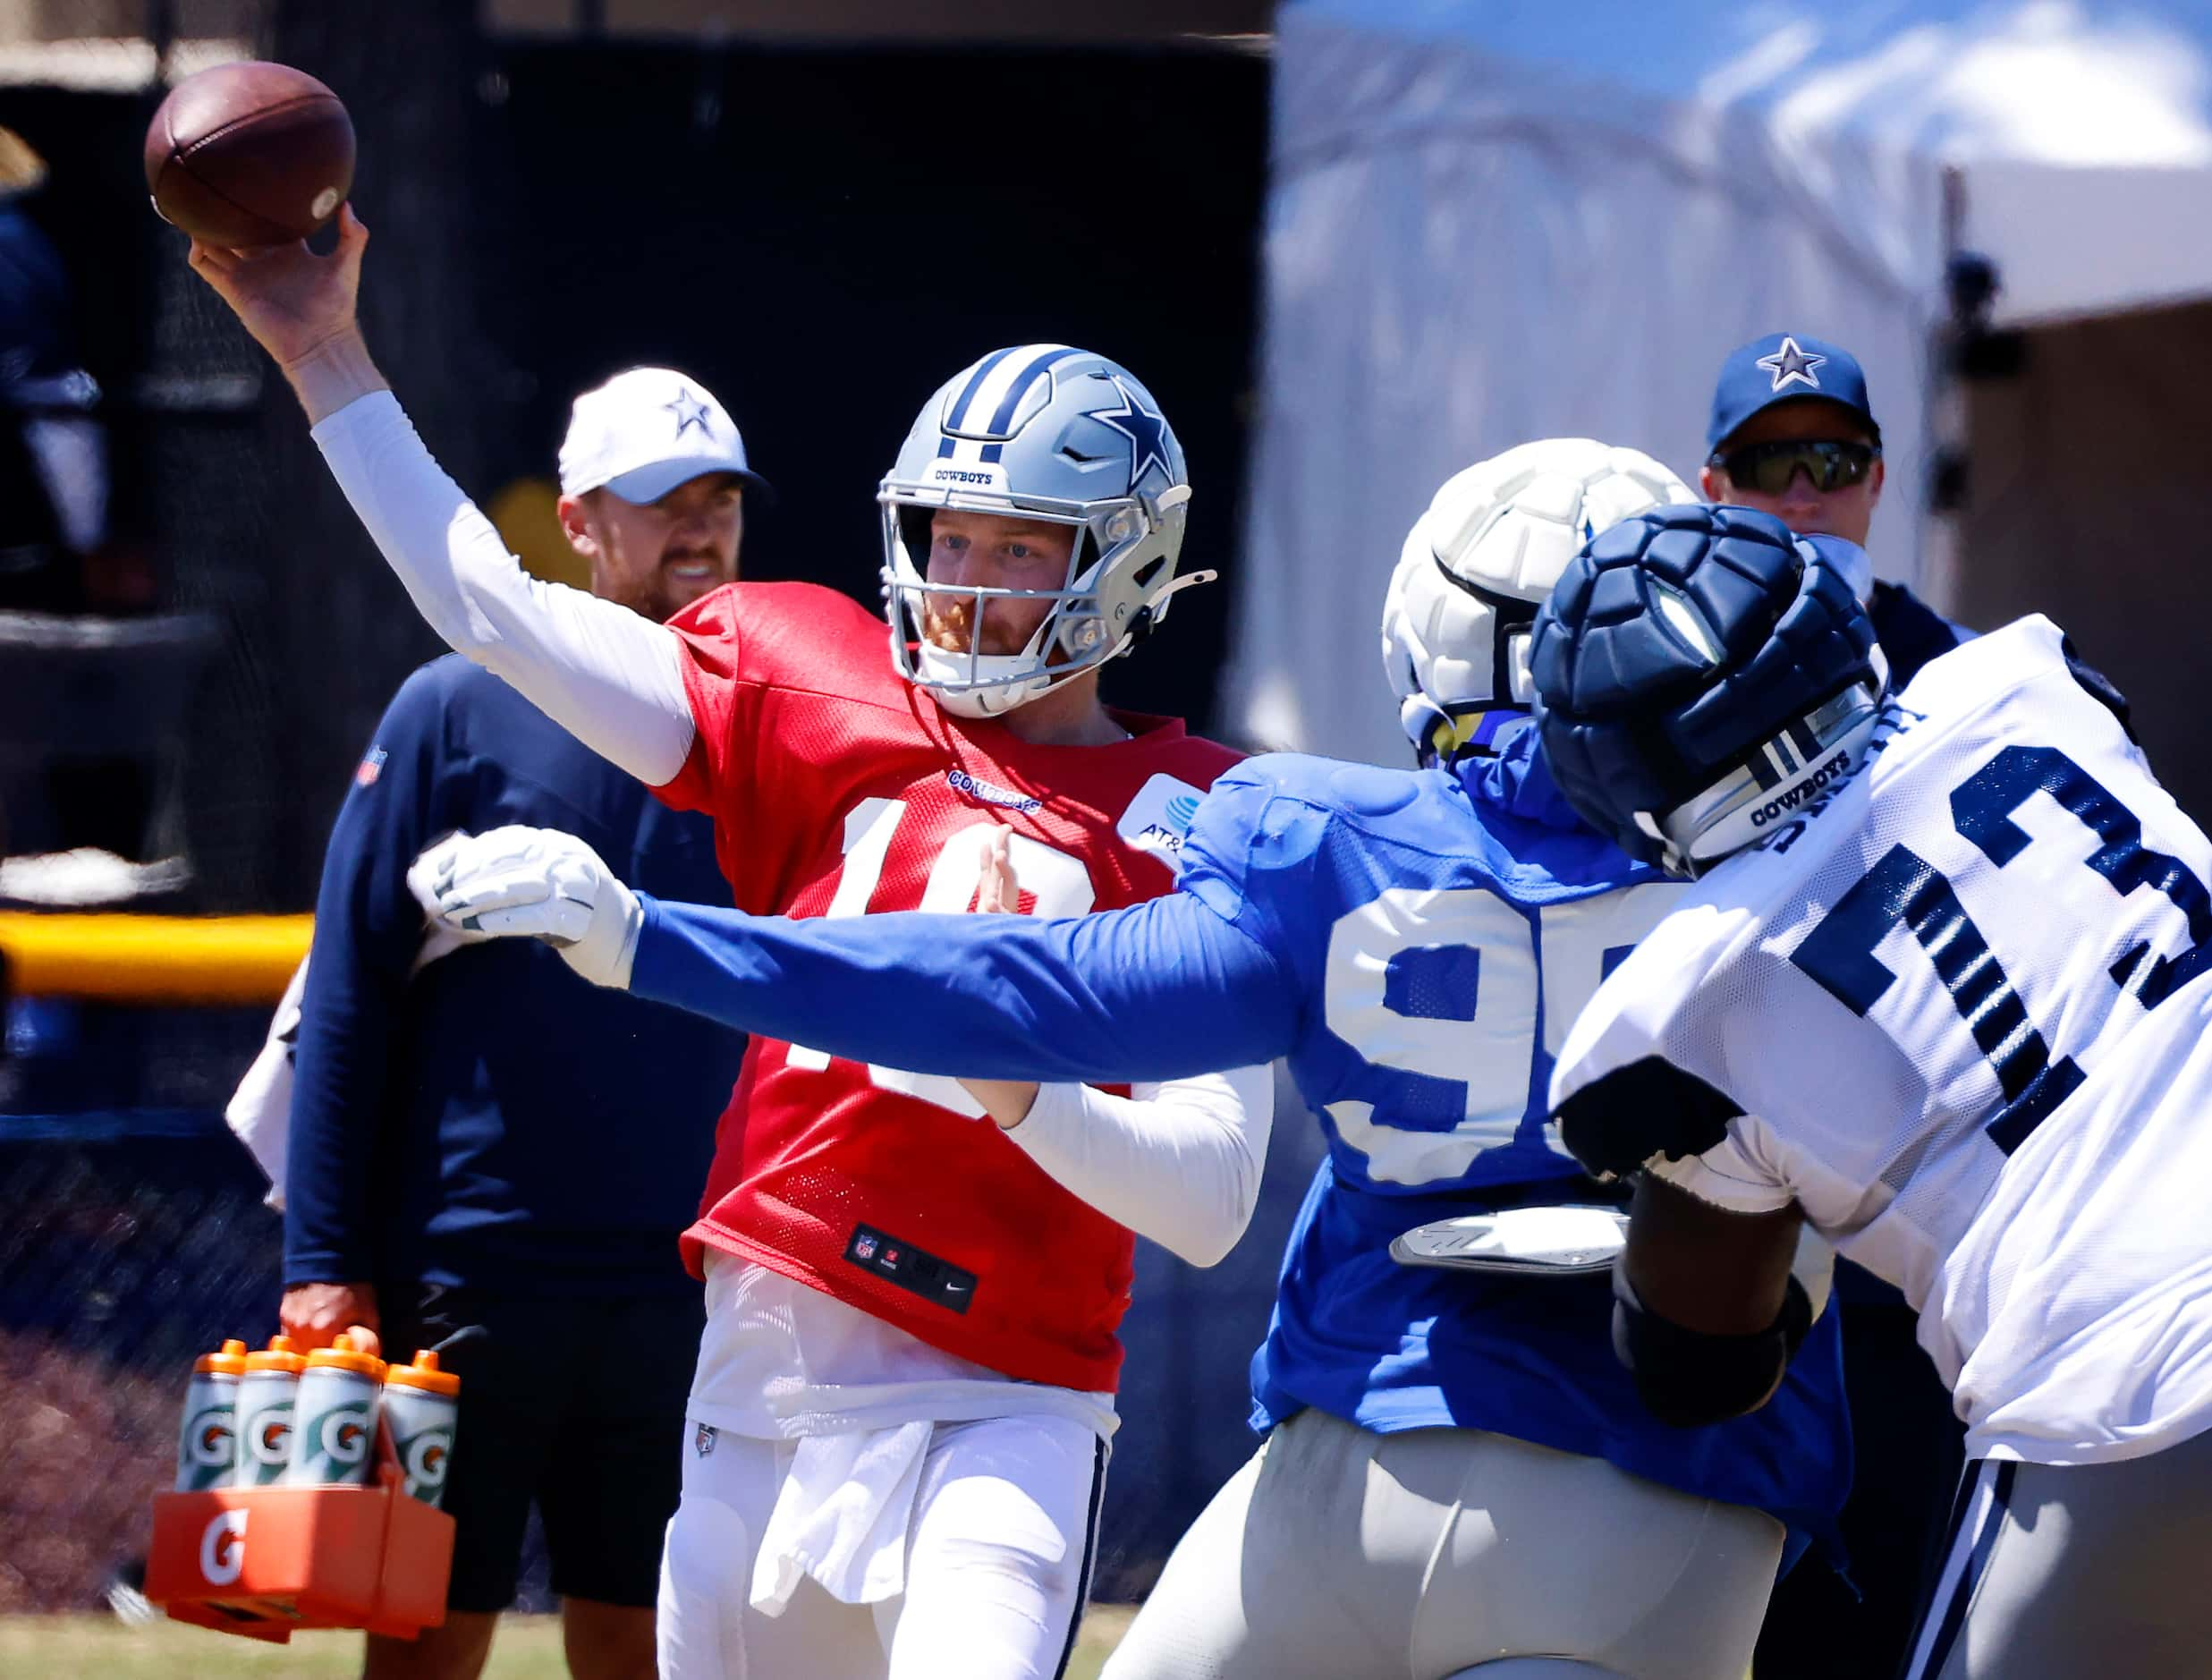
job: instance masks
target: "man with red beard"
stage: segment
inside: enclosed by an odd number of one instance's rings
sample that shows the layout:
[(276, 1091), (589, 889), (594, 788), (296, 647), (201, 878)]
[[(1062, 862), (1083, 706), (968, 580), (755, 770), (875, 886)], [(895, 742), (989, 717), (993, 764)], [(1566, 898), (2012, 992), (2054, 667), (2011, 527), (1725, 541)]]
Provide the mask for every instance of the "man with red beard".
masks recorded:
[[(494, 530), (429, 457), (370, 361), (353, 315), (365, 230), (347, 210), (335, 252), (192, 250), (191, 262), (286, 372), (341, 487), (434, 629), (676, 808), (712, 812), (719, 860), (742, 909), (804, 917), (976, 906), (1069, 916), (1166, 892), (1191, 813), (1233, 755), (1168, 720), (1106, 708), (1098, 671), (1152, 632), (1175, 590), (1189, 490), (1181, 448), (1150, 393), (1117, 362), (1062, 344), (1009, 346), (962, 369), (925, 404), (883, 486), (886, 625), (846, 597), (806, 584), (738, 585), (712, 592), (668, 624), (523, 575)], [(722, 1126), (705, 1209), (685, 1247), (708, 1280), (708, 1322), (690, 1402), (682, 1501), (669, 1529), (660, 1597), (660, 1665), (666, 1675), (1045, 1677), (1065, 1667), (1089, 1579), (1133, 1256), (1132, 1228), (1203, 1264), (1227, 1252), (1252, 1209), (1272, 1095), (1264, 1067), (1114, 1093), (1083, 1086), (962, 1085), (756, 1039)], [(1148, 1145), (1165, 1127), (1198, 1140), (1172, 1156)]]

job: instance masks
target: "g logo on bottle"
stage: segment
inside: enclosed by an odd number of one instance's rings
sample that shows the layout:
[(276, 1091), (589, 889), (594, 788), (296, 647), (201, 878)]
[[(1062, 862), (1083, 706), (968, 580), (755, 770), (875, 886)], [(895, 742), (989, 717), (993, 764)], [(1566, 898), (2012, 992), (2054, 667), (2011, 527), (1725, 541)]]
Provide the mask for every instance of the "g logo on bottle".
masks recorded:
[(442, 1487), (447, 1471), (451, 1444), (450, 1431), (428, 1430), (407, 1444), (404, 1455), (406, 1479), (404, 1491), (411, 1498), (425, 1490), (434, 1490)]
[(216, 1514), (204, 1529), (199, 1549), (199, 1570), (207, 1583), (221, 1587), (236, 1582), (242, 1573), (245, 1539), (250, 1511), (233, 1507)]
[(280, 1469), (288, 1464), (291, 1451), (290, 1438), (292, 1421), (289, 1409), (264, 1413), (255, 1425), (246, 1440), (247, 1450), (259, 1464)]
[(212, 1408), (195, 1415), (184, 1432), (185, 1447), (193, 1464), (208, 1469), (220, 1469), (236, 1463), (232, 1409)]
[(323, 1453), (335, 1464), (349, 1467), (360, 1464), (365, 1456), (369, 1438), (366, 1410), (360, 1408), (341, 1408), (326, 1413), (318, 1425), (318, 1437)]

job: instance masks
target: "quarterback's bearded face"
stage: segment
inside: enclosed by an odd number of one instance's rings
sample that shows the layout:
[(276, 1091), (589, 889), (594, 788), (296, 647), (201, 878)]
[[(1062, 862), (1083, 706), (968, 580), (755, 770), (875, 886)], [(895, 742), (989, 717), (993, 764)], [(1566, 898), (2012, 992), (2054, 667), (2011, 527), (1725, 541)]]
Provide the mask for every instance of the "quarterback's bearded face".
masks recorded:
[(633, 504), (604, 488), (580, 498), (564, 498), (563, 513), (572, 544), (591, 564), (591, 592), (662, 622), (735, 577), (742, 534), (742, 481), (733, 472), (712, 472), (685, 481), (652, 504)]
[(953, 590), (929, 593), (925, 602), (923, 633), (932, 646), (949, 652), (1004, 656), (1021, 655), (1055, 606), (1051, 599), (987, 599), (978, 640), (976, 598), (956, 592), (961, 588), (1055, 590), (1065, 588), (1076, 533), (1072, 527), (1021, 517), (941, 509), (933, 513), (927, 578), (930, 583), (953, 586)]

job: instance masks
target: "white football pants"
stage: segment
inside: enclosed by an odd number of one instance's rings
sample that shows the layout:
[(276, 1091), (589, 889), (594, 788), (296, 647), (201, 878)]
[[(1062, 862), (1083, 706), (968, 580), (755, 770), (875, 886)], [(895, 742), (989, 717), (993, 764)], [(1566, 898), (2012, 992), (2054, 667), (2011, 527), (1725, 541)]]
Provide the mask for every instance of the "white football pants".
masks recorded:
[(1379, 1436), (1310, 1408), (1277, 1428), (1186, 1532), (1104, 1674), (1107, 1680), (1433, 1680), (1465, 1674), (1472, 1680), (1731, 1680), (1746, 1673), (1784, 1546), (1784, 1527), (1767, 1513), (1691, 1497), (1629, 1474), (1601, 1460), (1569, 1455), (1486, 1431), (1439, 1428)]
[(1952, 1544), (1917, 1634), (1908, 1680), (2080, 1680), (2085, 1676), (2193, 1680), (2212, 1676), (2212, 1599), (2202, 1584), (2205, 1560), (2212, 1552), (2212, 1430), (2143, 1456), (2116, 1462), (2061, 1467), (1985, 1460), (1968, 1464), (1954, 1515)]
[[(656, 1622), (661, 1680), (1056, 1680), (1066, 1664), (1087, 1596), (1107, 1450), (1093, 1432), (1072, 1421), (1042, 1415), (933, 1426), (904, 1527), (903, 1591), (871, 1603), (843, 1602), (814, 1577), (802, 1578), (778, 1614), (752, 1605), (757, 1553), (793, 1462), (792, 1446), (707, 1430), (687, 1419), (681, 1506), (668, 1525)], [(806, 1489), (805, 1499), (826, 1513), (851, 1498), (855, 1489)]]

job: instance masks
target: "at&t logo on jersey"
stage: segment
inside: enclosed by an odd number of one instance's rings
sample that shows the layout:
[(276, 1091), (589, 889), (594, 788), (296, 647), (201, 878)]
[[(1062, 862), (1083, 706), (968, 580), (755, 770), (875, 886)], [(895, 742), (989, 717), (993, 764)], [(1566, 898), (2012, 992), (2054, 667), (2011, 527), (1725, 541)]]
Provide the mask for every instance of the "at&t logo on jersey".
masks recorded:
[(1116, 834), (1133, 848), (1156, 853), (1173, 868), (1177, 866), (1184, 843), (1203, 797), (1203, 791), (1167, 774), (1156, 774), (1143, 785), (1116, 823)]

